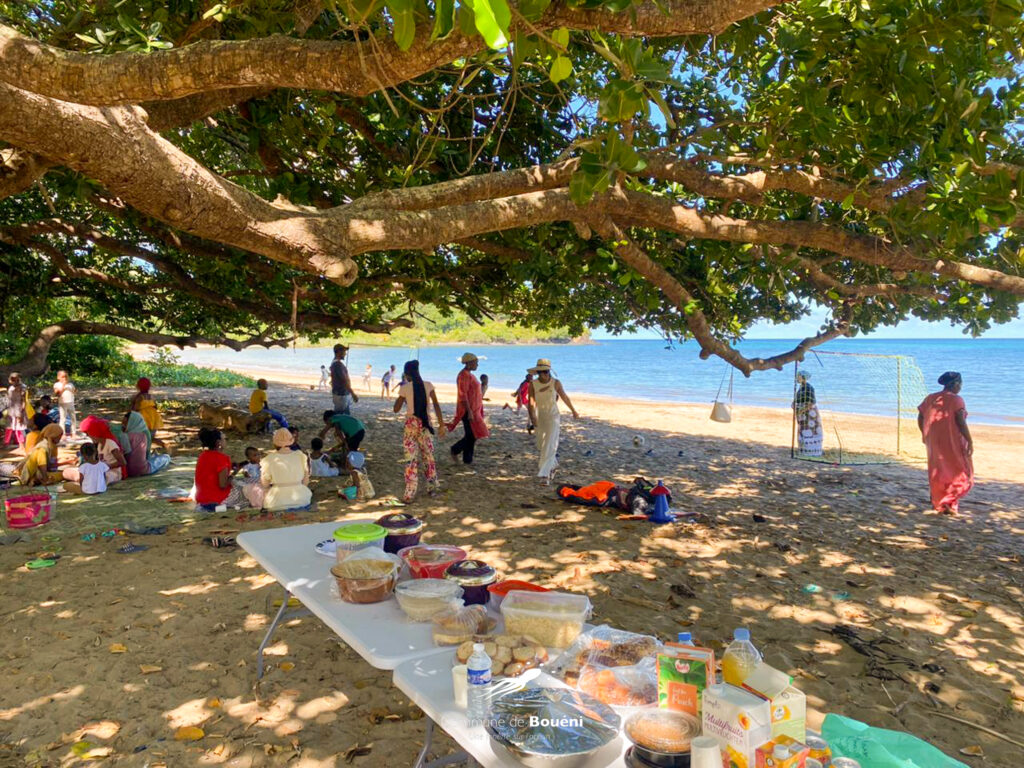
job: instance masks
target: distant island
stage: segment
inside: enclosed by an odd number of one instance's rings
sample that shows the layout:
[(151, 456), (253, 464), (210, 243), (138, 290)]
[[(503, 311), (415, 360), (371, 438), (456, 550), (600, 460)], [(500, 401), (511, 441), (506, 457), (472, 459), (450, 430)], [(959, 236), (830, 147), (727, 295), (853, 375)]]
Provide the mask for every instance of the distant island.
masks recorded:
[[(444, 317), (433, 307), (425, 308), (415, 328), (399, 328), (388, 334), (375, 334), (356, 331), (339, 333), (336, 337), (347, 343), (371, 346), (413, 347), (431, 345), (460, 344), (557, 344), (590, 343), (589, 330), (576, 337), (567, 328), (539, 329), (516, 325), (509, 318), (500, 316), (479, 323), (460, 311), (453, 312), (450, 316)], [(300, 346), (322, 346), (325, 342), (323, 338), (317, 339), (302, 339)]]

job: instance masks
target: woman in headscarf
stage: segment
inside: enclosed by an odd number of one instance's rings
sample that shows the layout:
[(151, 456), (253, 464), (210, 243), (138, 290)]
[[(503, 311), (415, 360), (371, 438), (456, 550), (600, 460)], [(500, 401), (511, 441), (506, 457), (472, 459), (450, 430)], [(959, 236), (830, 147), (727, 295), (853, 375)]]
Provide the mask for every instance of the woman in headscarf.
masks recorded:
[(948, 514), (957, 514), (959, 500), (973, 487), (973, 441), (966, 422), (967, 413), (964, 400), (959, 396), (962, 386), (961, 373), (950, 371), (939, 376), (938, 383), (944, 387), (941, 392), (929, 394), (919, 406), (918, 424), (927, 452), (931, 499), (934, 510)]
[(156, 401), (150, 393), (151, 381), (145, 377), (140, 377), (137, 382), (137, 392), (131, 401), (128, 413), (137, 412), (141, 415), (151, 435), (150, 440), (162, 447), (166, 447), (163, 441), (156, 437), (156, 432), (164, 426), (162, 417), (157, 408)]
[(438, 483), (433, 443), (431, 436), (434, 432), (429, 416), (428, 403), (432, 404), (438, 423), (439, 437), (445, 434), (443, 415), (433, 385), (421, 378), (418, 360), (411, 360), (405, 363), (403, 374), (406, 381), (399, 387), (399, 395), (394, 405), (394, 412), (398, 413), (406, 405), (406, 416), (403, 437), (403, 445), (406, 458), (404, 503), (412, 503), (417, 493), (419, 465), (422, 460), (429, 496), (436, 492)]
[(63, 437), (63, 430), (57, 424), (49, 424), (40, 431), (40, 435), (33, 449), (27, 456), (20, 468), (19, 477), (20, 484), (28, 486), (43, 485), (49, 483), (49, 467), (56, 464), (58, 444)]
[(309, 506), (312, 494), (308, 487), (309, 477), (309, 470), (307, 457), (303, 452), (290, 449), (295, 440), (292, 431), (281, 427), (273, 433), (273, 444), (276, 450), (268, 454), (260, 462), (260, 483), (247, 484), (242, 490), (253, 507), (271, 510), (278, 510), (298, 508)]
[(823, 431), (820, 416), (816, 402), (816, 394), (813, 386), (809, 384), (810, 375), (802, 371), (797, 374), (798, 385), (792, 405), (797, 423), (797, 430), (798, 452), (808, 456), (821, 456), (823, 452)]
[(167, 466), (170, 462), (170, 457), (165, 454), (154, 454), (151, 449), (152, 445), (152, 435), (141, 414), (136, 411), (130, 411), (123, 423), (123, 433), (129, 444), (129, 452), (127, 456), (127, 476), (131, 477), (148, 475), (154, 473)]
[(81, 422), (80, 428), (96, 445), (100, 460), (110, 467), (106, 474), (106, 481), (108, 485), (112, 484), (124, 479), (127, 464), (122, 446), (106, 420), (90, 415)]
[(537, 378), (530, 383), (528, 405), (531, 423), (535, 425), (536, 432), (535, 437), (539, 455), (538, 477), (542, 479), (543, 485), (550, 485), (557, 463), (557, 453), (560, 436), (560, 414), (558, 406), (559, 399), (566, 403), (572, 413), (574, 419), (578, 419), (579, 415), (563, 388), (560, 381), (552, 377), (550, 359), (539, 359), (535, 367), (528, 369), (529, 373), (535, 374)]

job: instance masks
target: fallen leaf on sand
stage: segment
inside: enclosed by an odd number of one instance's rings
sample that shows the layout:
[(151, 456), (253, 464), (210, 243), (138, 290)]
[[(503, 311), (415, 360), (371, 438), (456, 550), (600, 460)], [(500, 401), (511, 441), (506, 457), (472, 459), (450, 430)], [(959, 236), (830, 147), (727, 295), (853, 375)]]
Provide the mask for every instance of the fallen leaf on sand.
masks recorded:
[(351, 764), (356, 757), (365, 756), (371, 753), (373, 745), (372, 743), (365, 745), (360, 745), (358, 744), (348, 749), (341, 754), (346, 764)]
[(107, 648), (111, 654), (115, 654), (126, 653), (128, 649), (125, 645), (118, 643), (113, 643)]
[(196, 741), (204, 738), (205, 734), (204, 729), (194, 726), (182, 726), (177, 729), (174, 736), (175, 740), (180, 741)]
[(980, 746), (976, 745), (972, 745), (970, 746), (964, 747), (959, 750), (961, 754), (967, 755), (969, 756), (980, 757), (984, 756), (984, 751)]
[(219, 698), (211, 698), (207, 703), (207, 707), (215, 709), (221, 707), (221, 702)]
[(282, 662), (279, 666), (280, 669), (285, 672), (291, 671), (295, 666), (295, 664), (291, 662)]
[(154, 665), (139, 665), (140, 670), (142, 674), (149, 674), (158, 672), (162, 671), (162, 667)]

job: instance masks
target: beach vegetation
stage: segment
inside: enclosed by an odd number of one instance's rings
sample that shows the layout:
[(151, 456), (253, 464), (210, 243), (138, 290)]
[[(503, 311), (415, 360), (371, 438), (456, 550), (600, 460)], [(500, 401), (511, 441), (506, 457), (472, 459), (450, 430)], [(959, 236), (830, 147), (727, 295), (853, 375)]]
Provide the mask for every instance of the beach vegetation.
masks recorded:
[[(421, 337), (429, 311), (534, 332), (576, 336), (598, 326), (620, 333), (653, 328), (669, 339), (696, 339), (703, 357), (719, 356), (745, 374), (797, 360), (818, 343), (915, 318), (947, 321), (974, 335), (1017, 316), (1024, 293), (1024, 10), (1021, 0), (861, 0), (719, 0), (484, 0), (418, 3), (248, 2), (244, 4), (51, 2), (0, 2), (0, 334), (11, 340), (1, 368), (41, 373), (54, 340), (67, 335), (110, 335), (160, 347), (219, 342), (235, 348), (409, 330)], [(829, 316), (818, 333), (766, 359), (745, 357), (734, 344), (759, 320), (786, 325), (823, 305)]]

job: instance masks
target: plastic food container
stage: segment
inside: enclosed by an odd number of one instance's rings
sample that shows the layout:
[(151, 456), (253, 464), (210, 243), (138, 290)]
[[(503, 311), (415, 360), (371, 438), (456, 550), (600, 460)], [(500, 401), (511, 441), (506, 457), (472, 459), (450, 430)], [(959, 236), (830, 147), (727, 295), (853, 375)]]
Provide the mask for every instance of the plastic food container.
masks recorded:
[(490, 594), (490, 603), (495, 609), (499, 609), (506, 595), (510, 592), (516, 590), (531, 592), (549, 592), (547, 588), (527, 582), (519, 580), (504, 580), (490, 585), (487, 590)]
[(463, 592), (462, 587), (452, 581), (444, 579), (416, 579), (399, 584), (395, 589), (395, 596), (401, 608), (412, 621), (429, 621), (437, 614), (460, 602)]
[(393, 592), (397, 578), (398, 564), (386, 560), (352, 559), (334, 565), (331, 569), (331, 573), (335, 577), (341, 598), (347, 602), (356, 603), (375, 603), (388, 599)]
[(464, 599), (466, 604), (486, 605), (490, 596), (487, 588), (497, 580), (496, 572), (493, 567), (480, 560), (463, 560), (449, 565), (445, 572), (445, 579), (450, 580), (463, 587), (464, 591)]
[(642, 760), (642, 765), (656, 766), (660, 768), (690, 768), (691, 740), (700, 736), (701, 726), (696, 717), (685, 713), (656, 708), (639, 711), (627, 720), (623, 730), (627, 737), (634, 745), (633, 753)]
[(530, 636), (543, 646), (551, 648), (564, 648), (570, 645), (581, 633), (584, 622), (591, 612), (591, 605), (588, 596), (554, 591), (540, 593), (515, 590), (507, 594), (500, 608), (505, 622), (505, 631), (510, 634)]
[(334, 538), (337, 543), (336, 553), (338, 563), (342, 562), (352, 553), (364, 548), (373, 547), (383, 550), (386, 531), (383, 527), (372, 523), (354, 522), (343, 525), (334, 531)]
[(440, 545), (421, 544), (401, 549), (397, 554), (406, 562), (414, 578), (431, 578), (442, 579), (446, 570), (452, 563), (461, 561), (466, 559), (467, 555), (466, 551), (453, 545)]
[(399, 512), (382, 516), (375, 523), (386, 529), (387, 533), (384, 543), (384, 551), (397, 554), (401, 549), (419, 544), (423, 529), (425, 526), (424, 522), (409, 513)]

